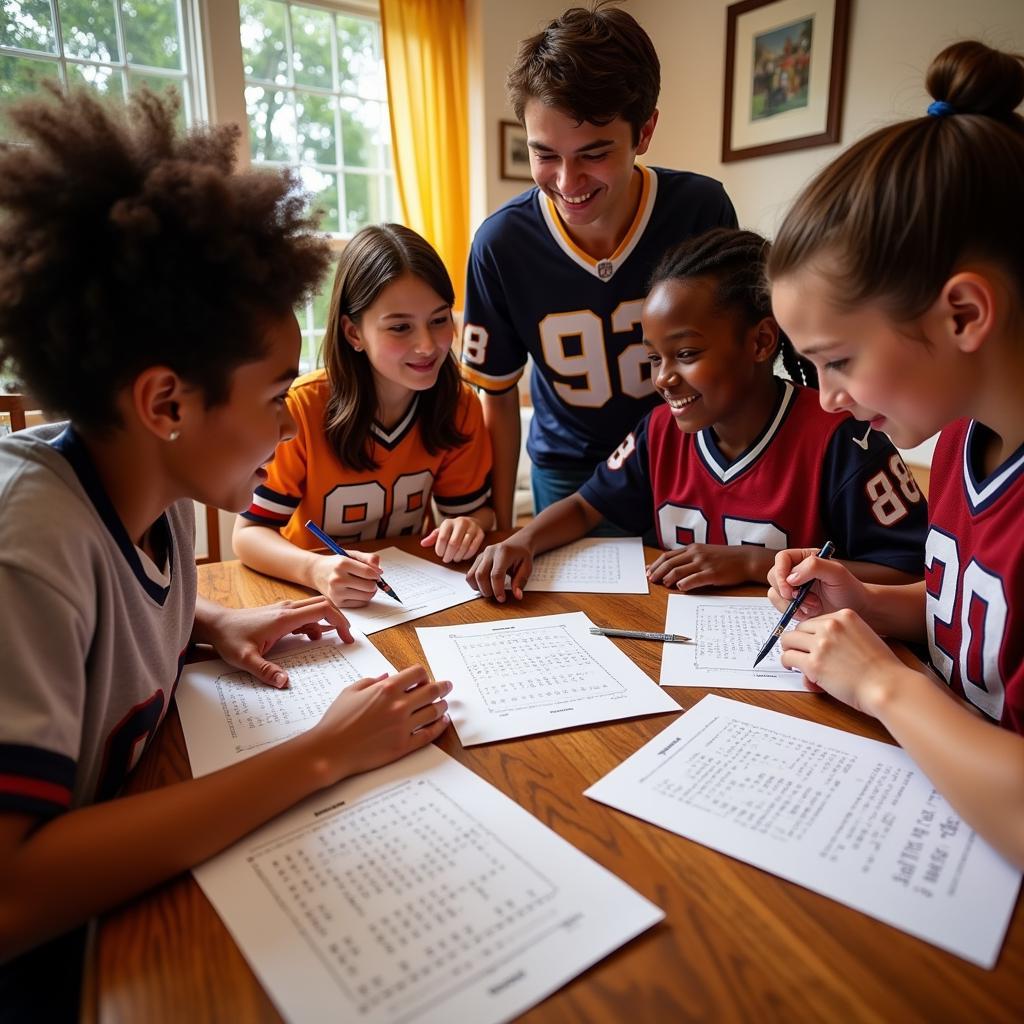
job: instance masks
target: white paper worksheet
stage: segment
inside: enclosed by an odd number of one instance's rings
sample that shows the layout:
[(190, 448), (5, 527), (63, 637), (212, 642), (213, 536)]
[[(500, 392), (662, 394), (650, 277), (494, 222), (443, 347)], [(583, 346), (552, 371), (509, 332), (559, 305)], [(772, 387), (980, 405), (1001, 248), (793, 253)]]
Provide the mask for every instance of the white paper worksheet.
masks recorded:
[(663, 918), (663, 912), (547, 828), (525, 810), (432, 745), (383, 768), (343, 782), (313, 797), (194, 870), (194, 875), (283, 1017), (297, 1024), (346, 1021), (362, 1024), (496, 1024), (516, 1017), (599, 960)]
[(289, 673), (289, 688), (279, 690), (261, 683), (250, 674), (219, 660), (202, 662), (185, 666), (175, 696), (194, 778), (247, 758), (314, 726), (342, 689), (359, 679), (394, 672), (394, 668), (364, 636), (354, 631), (354, 644), (344, 644), (332, 633), (313, 643), (303, 638), (290, 638), (273, 650), (272, 659)]
[(590, 635), (591, 620), (582, 612), (441, 627), (419, 627), (416, 633), (436, 679), (451, 679), (454, 688), (448, 699), (450, 717), (464, 746), (606, 721), (679, 710), (679, 705), (606, 637)]
[(361, 608), (343, 608), (342, 612), (354, 628), (369, 634), (467, 602), (480, 596), (465, 580), (464, 573), (447, 568), (392, 547), (379, 551), (382, 576), (402, 600), (400, 604), (378, 589), (370, 602)]
[(664, 645), (660, 681), (663, 686), (673, 685), (727, 688), (804, 691), (801, 673), (788, 671), (781, 664), (778, 643), (755, 670), (752, 665), (761, 648), (778, 623), (780, 615), (766, 598), (709, 596), (669, 595), (665, 630), (692, 638), (691, 644), (670, 643)]
[(622, 537), (618, 538), (586, 538), (538, 556), (534, 561), (530, 577), (524, 589), (528, 591), (595, 593), (647, 594), (649, 590), (642, 541), (640, 537)]
[(960, 818), (905, 752), (897, 747), (710, 694), (591, 788), (585, 795), (806, 887), (989, 969), (995, 962), (1020, 888), (1021, 875)]

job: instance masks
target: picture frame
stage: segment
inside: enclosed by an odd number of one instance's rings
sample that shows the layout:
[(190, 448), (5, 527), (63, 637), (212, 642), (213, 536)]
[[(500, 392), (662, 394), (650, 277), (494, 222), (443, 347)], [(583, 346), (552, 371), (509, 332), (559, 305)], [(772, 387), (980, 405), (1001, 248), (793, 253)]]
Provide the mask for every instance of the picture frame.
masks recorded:
[(500, 178), (508, 180), (532, 181), (526, 129), (517, 122), (501, 120), (500, 125)]
[(839, 143), (848, 39), (850, 0), (742, 0), (727, 7), (722, 163), (831, 144)]

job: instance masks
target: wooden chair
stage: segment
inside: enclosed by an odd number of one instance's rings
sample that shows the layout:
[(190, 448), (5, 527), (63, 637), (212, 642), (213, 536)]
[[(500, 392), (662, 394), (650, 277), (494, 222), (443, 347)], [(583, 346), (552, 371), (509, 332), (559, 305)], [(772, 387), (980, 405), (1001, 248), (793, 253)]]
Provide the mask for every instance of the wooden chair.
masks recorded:
[[(39, 408), (37, 402), (23, 394), (0, 394), (0, 414), (6, 413), (10, 420), (12, 432), (26, 429), (26, 412)], [(221, 552), (218, 509), (204, 505), (206, 523), (207, 541), (207, 556), (196, 558), (197, 564), (221, 561)]]
[(0, 413), (6, 413), (9, 418), (12, 432), (26, 429), (26, 412), (35, 408), (35, 403), (25, 395), (19, 394), (0, 394)]
[(202, 564), (221, 561), (221, 551), (219, 527), (219, 511), (216, 507), (208, 506), (203, 506), (205, 513), (207, 544), (207, 555), (196, 558), (196, 564)]

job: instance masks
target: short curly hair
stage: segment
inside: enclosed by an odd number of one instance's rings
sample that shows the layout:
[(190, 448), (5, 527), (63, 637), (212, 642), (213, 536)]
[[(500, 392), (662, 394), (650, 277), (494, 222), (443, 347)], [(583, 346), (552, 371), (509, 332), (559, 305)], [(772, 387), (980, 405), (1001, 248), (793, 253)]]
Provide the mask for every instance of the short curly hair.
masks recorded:
[(8, 111), (26, 143), (0, 144), (0, 370), (10, 371), (47, 410), (66, 415), (80, 428), (101, 432), (119, 425), (116, 395), (148, 366), (165, 365), (202, 391), (209, 407), (227, 399), (232, 370), (262, 356), (265, 318), (283, 315), (315, 287), (327, 268), (329, 253), (294, 179), (287, 173), (264, 171), (233, 172), (237, 126), (200, 126), (183, 135), (176, 127), (177, 99), (141, 90), (122, 111), (82, 90), (64, 95), (52, 89)]

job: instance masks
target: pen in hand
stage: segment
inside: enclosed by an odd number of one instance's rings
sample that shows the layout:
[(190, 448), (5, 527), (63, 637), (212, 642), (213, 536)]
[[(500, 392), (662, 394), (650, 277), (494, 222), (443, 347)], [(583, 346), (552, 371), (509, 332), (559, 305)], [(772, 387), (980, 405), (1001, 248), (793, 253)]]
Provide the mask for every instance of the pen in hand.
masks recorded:
[[(319, 539), (327, 547), (338, 556), (350, 557), (347, 552), (311, 520), (307, 520), (305, 527)], [(378, 588), (399, 603), (403, 603), (388, 583), (381, 577), (375, 581)]]
[[(754, 668), (766, 657), (782, 634), (809, 592), (815, 580), (811, 579), (802, 584), (798, 589), (769, 638), (758, 654), (753, 664)], [(835, 551), (834, 545), (831, 541), (826, 541), (816, 556), (822, 559), (829, 559)]]

